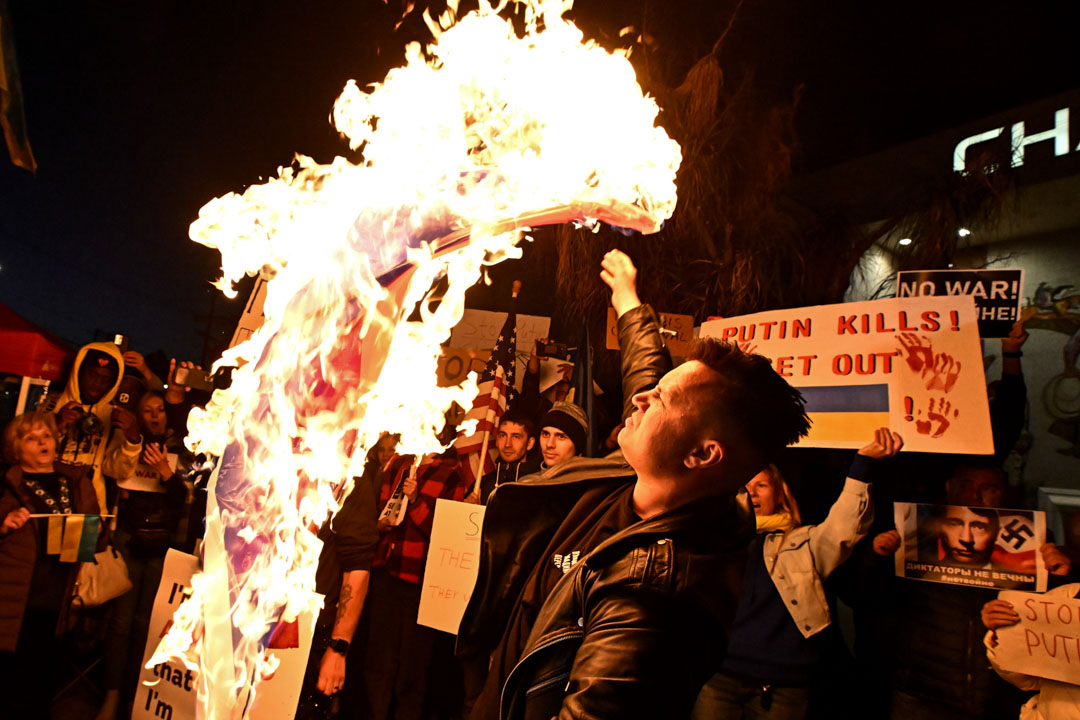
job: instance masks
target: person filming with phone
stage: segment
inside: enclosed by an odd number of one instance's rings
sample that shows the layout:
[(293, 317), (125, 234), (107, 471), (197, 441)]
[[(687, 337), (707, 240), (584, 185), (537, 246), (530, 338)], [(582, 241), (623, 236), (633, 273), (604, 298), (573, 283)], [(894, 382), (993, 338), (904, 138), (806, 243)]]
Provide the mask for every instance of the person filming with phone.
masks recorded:
[(59, 395), (47, 398), (43, 407), (56, 415), (59, 437), (57, 452), (58, 461), (66, 464), (91, 468), (90, 475), (100, 508), (111, 507), (106, 497), (106, 476), (114, 478), (132, 476), (142, 451), (142, 441), (137, 415), (126, 407), (115, 404), (126, 366), (121, 348), (112, 342), (94, 342), (78, 350), (67, 385)]

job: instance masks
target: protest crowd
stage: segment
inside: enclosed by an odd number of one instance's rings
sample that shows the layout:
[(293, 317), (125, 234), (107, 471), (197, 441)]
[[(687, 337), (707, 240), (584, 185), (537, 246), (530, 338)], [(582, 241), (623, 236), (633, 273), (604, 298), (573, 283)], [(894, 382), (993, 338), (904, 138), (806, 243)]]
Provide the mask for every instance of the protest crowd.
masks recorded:
[[(1037, 590), (1065, 600), (1080, 598), (1076, 559), (1044, 533), (1023, 553), (1003, 553), (1000, 538), (1027, 540), (1034, 516), (1007, 484), (1002, 467), (1020, 433), (1027, 393), (1020, 361), (1027, 334), (1020, 322), (1001, 343), (1002, 369), (990, 392), (993, 455), (900, 452), (912, 430), (865, 423), (860, 450), (790, 448), (812, 427), (802, 394), (739, 337), (697, 339), (676, 365), (652, 308), (638, 298), (634, 264), (615, 249), (599, 268), (617, 316), (623, 398), (618, 418), (585, 401), (591, 387), (566, 373), (542, 394), (539, 371), (555, 343), (544, 337), (532, 345), (516, 392), (514, 315), (511, 311), (481, 378), (477, 408), (502, 397), (485, 441), (457, 435), (457, 426), (472, 410), (446, 421), (443, 453), (418, 458), (396, 453), (396, 437), (383, 434), (338, 514), (317, 530), (323, 545), (316, 580), (325, 605), (317, 618), (294, 717), (398, 719), (607, 718), (1080, 718), (1080, 686), (1011, 670), (1001, 661), (1008, 631), (1041, 607), (999, 599), (999, 590)], [(139, 680), (151, 619), (169, 552), (200, 556), (212, 458), (193, 454), (184, 444), (188, 413), (211, 397), (201, 367), (176, 359), (156, 369), (136, 350), (98, 341), (79, 349), (66, 384), (4, 427), (0, 535), (0, 716), (16, 718), (64, 717), (65, 698), (78, 683), (94, 686), (97, 720), (158, 716)], [(484, 510), (473, 591), (455, 635), (417, 623), (439, 501), (463, 503)], [(122, 563), (128, 581), (114, 597), (96, 597), (87, 566), (102, 575)], [(192, 687), (191, 671), (178, 666), (155, 676)], [(195, 716), (171, 707), (169, 718)]]

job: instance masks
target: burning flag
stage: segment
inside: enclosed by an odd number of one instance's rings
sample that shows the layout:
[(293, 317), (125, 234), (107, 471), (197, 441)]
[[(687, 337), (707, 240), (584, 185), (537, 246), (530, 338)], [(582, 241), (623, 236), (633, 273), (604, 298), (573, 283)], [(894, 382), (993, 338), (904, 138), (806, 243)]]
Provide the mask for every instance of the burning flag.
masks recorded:
[(422, 456), (444, 449), (436, 437), (452, 402), (468, 408), (477, 392), (475, 376), (459, 387), (437, 388), (436, 370), (441, 344), (462, 316), (465, 291), (481, 278), (484, 267), (521, 254), (517, 244), (530, 226), (573, 221), (588, 225), (601, 221), (647, 233), (656, 231), (674, 210), (680, 147), (655, 125), (658, 108), (641, 90), (626, 56), (584, 41), (581, 32), (563, 17), (570, 2), (535, 0), (524, 6), (524, 35), (486, 3), (457, 22), (453, 5), (438, 21), (428, 18), (435, 42), (407, 47), (407, 62), (365, 93), (350, 81), (334, 107), (334, 121), (353, 149), (363, 149), (361, 165), (339, 158), (324, 166), (302, 155), (270, 181), (208, 202), (190, 229), (193, 240), (221, 250), (224, 293), (246, 274), (269, 275), (262, 325), (249, 340), (227, 351), (218, 364), (236, 366), (232, 385), (189, 419), (190, 446), (220, 458), (209, 488), (203, 572), (192, 578), (192, 596), (179, 608), (150, 665), (178, 656), (198, 674), (200, 713), (205, 718), (241, 717), (257, 698), (257, 683), (277, 668), (266, 639), (272, 628), (322, 604), (313, 587), (320, 545), (315, 530), (338, 507), (382, 431), (400, 434), (399, 454)]

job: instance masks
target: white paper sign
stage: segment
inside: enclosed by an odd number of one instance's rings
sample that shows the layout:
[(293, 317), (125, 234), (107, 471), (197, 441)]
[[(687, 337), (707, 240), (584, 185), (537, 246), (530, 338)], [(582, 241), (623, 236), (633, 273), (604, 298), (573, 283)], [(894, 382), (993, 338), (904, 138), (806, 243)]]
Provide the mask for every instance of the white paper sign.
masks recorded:
[(996, 661), (1005, 670), (1080, 685), (1080, 601), (1063, 593), (1038, 594), (1005, 590), (998, 595), (1000, 599), (1010, 602), (1020, 617), (1020, 622), (1016, 625), (996, 630), (998, 645), (995, 650)]
[(417, 621), (421, 625), (456, 635), (477, 578), (482, 525), (485, 510), (484, 506), (441, 499), (437, 499)]
[(164, 718), (183, 720), (194, 718), (197, 688), (195, 671), (186, 669), (179, 660), (157, 665), (152, 670), (145, 667), (168, 627), (174, 612), (189, 592), (190, 580), (199, 567), (199, 558), (170, 548), (165, 558), (162, 576), (155, 598), (133, 706), (132, 720), (160, 720)]
[[(178, 660), (160, 664), (150, 669), (145, 667), (171, 622), (172, 614), (189, 592), (190, 580), (199, 567), (198, 557), (170, 549), (166, 555), (162, 577), (154, 602), (131, 720), (193, 720), (196, 716), (198, 672), (188, 669)], [(287, 639), (271, 649), (280, 663), (274, 675), (257, 686), (254, 701), (242, 717), (252, 720), (291, 720), (295, 713), (311, 647), (315, 615), (309, 612), (299, 615), (297, 631), (285, 634)]]
[[(473, 348), (485, 350), (491, 350), (494, 346), (499, 333), (506, 321), (508, 312), (495, 312), (466, 308), (461, 320), (451, 333), (449, 347)], [(516, 314), (517, 347), (527, 355), (536, 339), (549, 336), (551, 318), (546, 317)]]

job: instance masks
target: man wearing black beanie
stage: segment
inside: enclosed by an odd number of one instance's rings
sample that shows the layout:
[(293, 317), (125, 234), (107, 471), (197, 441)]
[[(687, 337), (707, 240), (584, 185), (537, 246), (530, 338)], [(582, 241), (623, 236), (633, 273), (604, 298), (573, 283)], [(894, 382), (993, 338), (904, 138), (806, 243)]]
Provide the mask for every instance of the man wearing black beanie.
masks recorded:
[(577, 456), (586, 445), (588, 420), (584, 410), (575, 404), (559, 400), (541, 419), (540, 447), (543, 458), (543, 468), (550, 468), (564, 461)]

